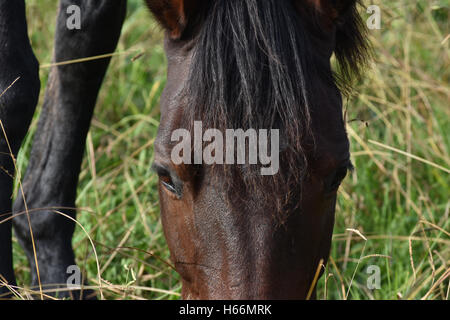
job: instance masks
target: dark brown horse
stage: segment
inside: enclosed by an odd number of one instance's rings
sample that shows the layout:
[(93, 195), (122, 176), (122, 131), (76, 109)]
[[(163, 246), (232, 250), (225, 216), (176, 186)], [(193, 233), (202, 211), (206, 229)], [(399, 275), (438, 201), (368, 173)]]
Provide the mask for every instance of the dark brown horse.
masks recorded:
[[(161, 99), (161, 123), (155, 146), (155, 161), (153, 166), (160, 178), (159, 190), (162, 222), (174, 265), (182, 278), (184, 299), (305, 299), (312, 287), (315, 273), (328, 258), (333, 230), (337, 190), (351, 165), (340, 92), (364, 62), (367, 46), (361, 20), (356, 9), (356, 0), (148, 0), (147, 4), (166, 32), (165, 46), (168, 62), (167, 85)], [(14, 206), (16, 213), (34, 208), (74, 207), (75, 193), (85, 140), (96, 99), (108, 62), (104, 60), (53, 68), (28, 170), (23, 182), (25, 198), (19, 197)], [(13, 154), (17, 153), (33, 113), (39, 88), (35, 61), (27, 39), (23, 1), (0, 0), (0, 92), (19, 76), (19, 80), (0, 99), (0, 119), (5, 126)], [(172, 138), (176, 130), (193, 133), (195, 121), (201, 122), (204, 130), (279, 130), (279, 169), (271, 175), (260, 175), (263, 163), (209, 164), (195, 161), (197, 149), (192, 148), (182, 156), (191, 160), (179, 163), (173, 160), (173, 150), (178, 142)], [(60, 6), (55, 46), (55, 62), (112, 52), (116, 46), (125, 12), (125, 1), (63, 1)], [(75, 264), (71, 241), (74, 224), (50, 209), (13, 219), (17, 235), (28, 256), (33, 272), (33, 285), (67, 283), (66, 267)], [(15, 285), (11, 257), (11, 226), (7, 222), (0, 224), (0, 272), (9, 283)], [(10, 213), (11, 176), (0, 172), (0, 213)], [(65, 9), (72, 4), (78, 4), (84, 13), (81, 30), (67, 30)], [(1, 155), (0, 165), (13, 173), (14, 167), (10, 156)], [(340, 77), (333, 73), (330, 60), (334, 52), (341, 68)], [(10, 155), (4, 135), (0, 135), (0, 153)], [(255, 147), (249, 138), (244, 144), (248, 148)], [(75, 218), (75, 210), (63, 210), (67, 214)], [(265, 148), (273, 151), (274, 139)], [(39, 277), (36, 271), (36, 261), (39, 267)]]

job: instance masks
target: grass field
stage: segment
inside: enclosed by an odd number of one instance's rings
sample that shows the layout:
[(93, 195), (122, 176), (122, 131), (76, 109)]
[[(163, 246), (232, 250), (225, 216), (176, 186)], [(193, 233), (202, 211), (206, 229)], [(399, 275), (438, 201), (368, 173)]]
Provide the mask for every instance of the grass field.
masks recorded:
[[(373, 0), (369, 4), (378, 4), (382, 10), (382, 29), (369, 31), (375, 54), (371, 69), (365, 72), (363, 80), (355, 86), (355, 94), (345, 103), (355, 171), (347, 177), (339, 193), (331, 260), (318, 284), (318, 299), (448, 299), (450, 287), (450, 155), (449, 18), (450, 6), (448, 0), (381, 1)], [(126, 52), (114, 57), (103, 86), (88, 138), (78, 191), (79, 221), (94, 242), (100, 267), (103, 295), (108, 299), (178, 299), (180, 294), (179, 276), (162, 261), (170, 259), (159, 217), (156, 175), (150, 171), (153, 152), (152, 145), (159, 122), (159, 96), (165, 84), (166, 63), (162, 46), (162, 33), (140, 0), (130, 0), (127, 18), (117, 52)], [(55, 0), (27, 0), (30, 37), (37, 56), (42, 65), (51, 62), (51, 56), (57, 4)], [(78, 227), (73, 241), (78, 263), (86, 272), (90, 285), (99, 286), (96, 258), (85, 232)], [(19, 286), (27, 287), (30, 278), (28, 262), (15, 239), (15, 267)], [(38, 117), (38, 111), (19, 157), (20, 169), (24, 172)], [(366, 285), (370, 275), (367, 270), (370, 265), (380, 267), (380, 289), (370, 290)], [(41, 68), (40, 75), (44, 89), (49, 68)], [(139, 52), (144, 54), (139, 60), (131, 61)], [(362, 235), (348, 229), (358, 230)]]

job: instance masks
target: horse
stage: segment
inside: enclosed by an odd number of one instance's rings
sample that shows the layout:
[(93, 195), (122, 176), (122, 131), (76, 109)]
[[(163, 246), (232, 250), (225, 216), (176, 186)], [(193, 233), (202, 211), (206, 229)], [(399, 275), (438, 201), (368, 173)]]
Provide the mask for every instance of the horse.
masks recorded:
[[(330, 253), (338, 188), (352, 165), (342, 106), (343, 94), (355, 76), (360, 76), (369, 52), (365, 28), (357, 9), (359, 0), (145, 0), (146, 4), (165, 33), (164, 47), (168, 62), (167, 83), (160, 100), (160, 126), (155, 141), (153, 170), (158, 174), (161, 221), (173, 264), (182, 280), (182, 297), (186, 299), (301, 299), (314, 298), (317, 275), (322, 273)], [(76, 220), (76, 190), (86, 139), (97, 98), (110, 58), (71, 64), (56, 64), (52, 67), (26, 173), (21, 179), (20, 190), (15, 202), (11, 203), (16, 157), (34, 114), (40, 90), (39, 66), (28, 39), (24, 0), (0, 0), (0, 206), (0, 293), (7, 293), (16, 286), (12, 260), (12, 227), (30, 262), (32, 288), (66, 288), (68, 266), (76, 264), (71, 242)], [(54, 63), (115, 52), (126, 13), (126, 0), (60, 0), (54, 46)], [(263, 163), (209, 164), (193, 161), (173, 162), (173, 151), (179, 141), (173, 140), (173, 132), (180, 129), (192, 133), (196, 122), (201, 122), (204, 128), (223, 132), (228, 129), (245, 130), (278, 130), (279, 139), (279, 163), (279, 170), (271, 175), (260, 175)], [(81, 13), (81, 29), (71, 29), (66, 26), (67, 8), (77, 4)], [(79, 289), (61, 291), (58, 297), (87, 298)], [(183, 150), (183, 157), (195, 157), (196, 148)], [(338, 73), (333, 69), (331, 60), (334, 54), (338, 63)], [(246, 136), (244, 146), (253, 146)]]

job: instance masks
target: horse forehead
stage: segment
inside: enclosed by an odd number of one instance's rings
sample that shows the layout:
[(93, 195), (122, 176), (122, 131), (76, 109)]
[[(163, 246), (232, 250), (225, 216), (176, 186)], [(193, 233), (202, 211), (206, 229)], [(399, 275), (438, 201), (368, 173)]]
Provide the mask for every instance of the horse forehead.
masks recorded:
[(171, 138), (173, 131), (183, 127), (186, 112), (185, 111), (188, 106), (184, 98), (184, 91), (186, 82), (189, 76), (190, 54), (185, 51), (182, 46), (172, 45), (166, 40), (165, 48), (168, 62), (167, 81), (160, 100), (160, 107), (161, 115), (159, 128), (157, 137), (155, 141), (155, 147), (156, 151), (162, 154), (170, 152)]
[(176, 109), (167, 109), (166, 112), (161, 112), (161, 118), (157, 136), (155, 140), (154, 146), (156, 154), (162, 157), (170, 157), (171, 149), (173, 145), (172, 139), (172, 135), (175, 130), (182, 128), (182, 122), (184, 113), (181, 106)]

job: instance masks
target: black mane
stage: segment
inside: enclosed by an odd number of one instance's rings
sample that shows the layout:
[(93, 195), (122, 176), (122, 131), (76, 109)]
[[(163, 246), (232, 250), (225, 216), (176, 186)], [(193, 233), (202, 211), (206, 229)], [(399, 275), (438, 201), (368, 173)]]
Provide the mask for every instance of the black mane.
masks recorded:
[[(320, 76), (323, 81), (335, 82), (329, 62), (319, 58), (312, 45), (310, 26), (305, 25), (307, 19), (301, 19), (292, 0), (219, 0), (211, 2), (196, 41), (196, 46), (187, 87), (191, 120), (202, 120), (205, 127), (221, 129), (280, 129), (281, 144), (287, 148), (280, 154), (280, 173), (272, 177), (259, 176), (259, 166), (221, 166), (232, 195), (242, 195), (260, 191), (275, 199), (282, 199), (275, 204), (279, 212), (286, 211), (286, 205), (296, 201), (291, 198), (293, 193), (298, 194), (299, 183), (306, 173), (307, 164), (304, 149), (313, 143), (310, 114), (314, 105), (311, 84), (318, 82), (314, 78)], [(360, 18), (356, 10), (356, 0), (338, 22), (335, 53), (341, 67), (343, 81), (348, 80), (353, 73), (357, 74), (367, 48)], [(242, 181), (240, 188), (237, 181)]]

